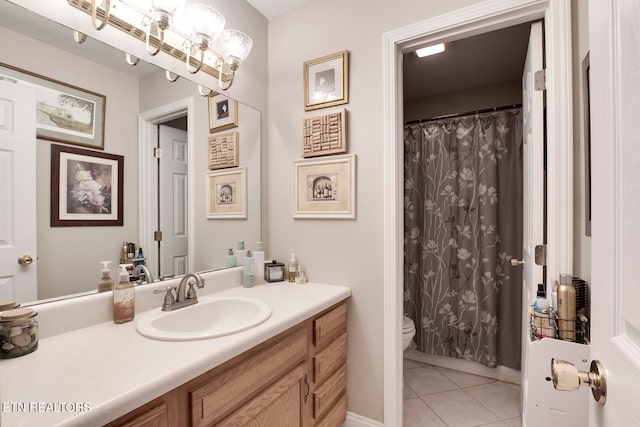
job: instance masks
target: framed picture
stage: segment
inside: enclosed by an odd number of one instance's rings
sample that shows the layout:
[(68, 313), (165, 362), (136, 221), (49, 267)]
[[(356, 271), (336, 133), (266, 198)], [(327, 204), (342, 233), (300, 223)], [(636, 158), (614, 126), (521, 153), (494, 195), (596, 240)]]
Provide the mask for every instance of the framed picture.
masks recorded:
[(303, 140), (302, 157), (312, 157), (333, 154), (346, 153), (347, 149), (346, 118), (346, 110), (342, 109), (341, 111), (325, 115), (303, 119)]
[(238, 126), (238, 105), (237, 101), (220, 94), (215, 93), (208, 96), (208, 101), (209, 123), (210, 133), (218, 132), (224, 130), (236, 127)]
[(16, 80), (35, 88), (36, 102), (36, 138), (104, 150), (104, 128), (106, 96), (69, 84), (49, 78), (5, 64), (0, 63), (0, 75), (11, 80)]
[(123, 226), (123, 219), (124, 157), (122, 156), (59, 145), (51, 145), (51, 203), (50, 222), (52, 227), (85, 226)]
[(335, 156), (317, 159), (303, 159), (294, 161), (294, 218), (341, 218), (352, 219), (356, 217), (355, 205), (356, 197), (355, 193), (356, 159), (354, 154)]
[(207, 218), (212, 219), (247, 218), (247, 189), (246, 168), (233, 169), (206, 173), (206, 189), (207, 211)]
[(230, 133), (212, 136), (208, 137), (209, 145), (209, 151), (208, 168), (211, 170), (235, 167), (239, 167), (239, 135), (237, 131)]
[(304, 91), (305, 111), (313, 110), (348, 103), (348, 52), (346, 50), (312, 60), (304, 62), (303, 70), (304, 76)]

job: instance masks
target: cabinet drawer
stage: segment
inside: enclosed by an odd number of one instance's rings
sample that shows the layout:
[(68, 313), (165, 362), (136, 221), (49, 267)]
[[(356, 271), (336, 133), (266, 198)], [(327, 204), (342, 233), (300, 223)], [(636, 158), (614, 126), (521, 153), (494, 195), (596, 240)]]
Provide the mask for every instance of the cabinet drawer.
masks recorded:
[(330, 410), (324, 418), (320, 422), (316, 424), (316, 427), (340, 427), (346, 419), (346, 394), (343, 394), (342, 396)]
[(330, 377), (338, 368), (346, 363), (347, 337), (346, 333), (345, 333), (336, 339), (323, 350), (313, 357), (314, 383), (318, 384)]
[(300, 328), (278, 342), (238, 364), (215, 376), (203, 386), (196, 388), (190, 392), (190, 401), (193, 426), (210, 425), (215, 424), (243, 404), (254, 395), (295, 366), (306, 357), (307, 339), (304, 328)]
[(337, 334), (346, 332), (346, 321), (347, 307), (345, 302), (331, 311), (314, 320), (313, 331), (314, 346), (320, 346), (326, 342), (330, 341), (331, 338)]
[(321, 418), (332, 406), (340, 396), (346, 392), (346, 366), (344, 365), (335, 373), (313, 393), (313, 415), (315, 419)]

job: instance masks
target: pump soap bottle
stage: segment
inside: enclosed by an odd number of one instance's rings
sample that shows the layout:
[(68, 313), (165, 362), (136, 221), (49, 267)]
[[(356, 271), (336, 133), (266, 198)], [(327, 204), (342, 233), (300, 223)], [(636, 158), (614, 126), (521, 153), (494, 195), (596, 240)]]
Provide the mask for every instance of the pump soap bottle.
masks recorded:
[(292, 253), (291, 256), (288, 266), (288, 281), (292, 283), (295, 283), (297, 268), (298, 263), (294, 253)]
[(103, 267), (101, 271), (102, 275), (101, 279), (98, 285), (98, 292), (102, 292), (109, 291), (113, 290), (114, 284), (113, 280), (110, 276), (110, 270), (109, 265), (112, 261), (102, 261)]
[(135, 313), (135, 289), (129, 281), (129, 275), (127, 268), (131, 266), (131, 264), (120, 264), (119, 283), (114, 287), (113, 294), (113, 313), (114, 323), (118, 324), (127, 322), (133, 320)]
[(254, 273), (255, 265), (254, 260), (252, 256), (251, 250), (247, 250), (243, 259), (243, 287), (250, 288), (254, 286), (254, 279), (255, 271)]
[(253, 253), (255, 275), (254, 280), (255, 284), (265, 284), (264, 275), (264, 270), (265, 254), (263, 248), (263, 241), (257, 241), (255, 249)]

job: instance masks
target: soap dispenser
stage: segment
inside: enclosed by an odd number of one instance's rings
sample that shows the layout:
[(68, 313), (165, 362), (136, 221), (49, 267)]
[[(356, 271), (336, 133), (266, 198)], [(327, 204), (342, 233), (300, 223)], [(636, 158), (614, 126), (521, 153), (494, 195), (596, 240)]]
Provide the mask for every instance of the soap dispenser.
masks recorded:
[(247, 250), (243, 259), (243, 287), (250, 288), (254, 286), (255, 265), (251, 250)]
[(98, 292), (112, 291), (114, 286), (114, 282), (110, 276), (110, 270), (109, 265), (112, 261), (102, 261), (103, 268), (101, 269), (102, 275), (101, 279), (98, 285)]
[(127, 322), (133, 320), (135, 313), (135, 289), (129, 279), (129, 275), (127, 268), (133, 266), (130, 264), (119, 264), (120, 271), (118, 284), (113, 288), (113, 315), (114, 323), (118, 324)]
[(296, 274), (297, 270), (298, 263), (294, 252), (293, 254), (292, 252), (291, 257), (288, 266), (288, 281), (292, 283), (295, 283)]

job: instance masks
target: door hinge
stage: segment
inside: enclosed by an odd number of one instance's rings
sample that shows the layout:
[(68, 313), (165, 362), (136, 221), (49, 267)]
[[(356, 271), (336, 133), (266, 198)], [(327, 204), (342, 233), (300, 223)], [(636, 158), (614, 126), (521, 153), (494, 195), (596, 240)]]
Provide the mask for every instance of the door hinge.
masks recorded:
[(163, 241), (162, 240), (162, 231), (158, 231), (160, 230), (154, 232), (154, 241), (159, 242)]
[(153, 149), (155, 150), (154, 151), (153, 154), (154, 158), (159, 159), (162, 157), (162, 149), (157, 147)]
[(536, 91), (542, 91), (546, 90), (546, 73), (545, 69), (543, 69), (535, 72), (534, 77), (534, 87)]
[(535, 245), (534, 256), (535, 265), (546, 266), (546, 253), (547, 251), (546, 244), (541, 244), (543, 245)]

